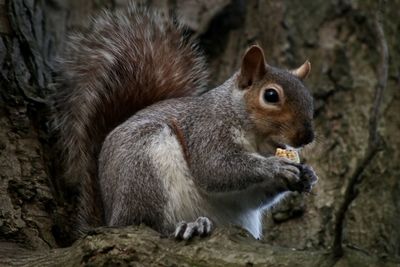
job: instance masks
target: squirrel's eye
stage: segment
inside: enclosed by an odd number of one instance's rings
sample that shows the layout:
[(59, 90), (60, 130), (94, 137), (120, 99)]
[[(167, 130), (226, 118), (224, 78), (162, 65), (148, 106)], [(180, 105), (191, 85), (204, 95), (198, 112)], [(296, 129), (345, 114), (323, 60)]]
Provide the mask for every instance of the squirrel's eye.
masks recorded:
[(278, 92), (274, 89), (268, 88), (270, 89), (266, 89), (264, 92), (263, 98), (265, 102), (270, 103), (275, 103), (279, 102), (279, 96)]

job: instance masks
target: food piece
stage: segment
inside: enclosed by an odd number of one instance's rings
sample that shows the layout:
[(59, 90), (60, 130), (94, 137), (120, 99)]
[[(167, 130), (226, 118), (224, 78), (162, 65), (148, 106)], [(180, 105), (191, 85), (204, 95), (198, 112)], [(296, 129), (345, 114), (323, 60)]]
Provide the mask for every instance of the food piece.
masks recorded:
[(289, 159), (297, 163), (300, 163), (300, 159), (298, 154), (296, 150), (284, 149), (277, 148), (275, 156), (281, 157)]

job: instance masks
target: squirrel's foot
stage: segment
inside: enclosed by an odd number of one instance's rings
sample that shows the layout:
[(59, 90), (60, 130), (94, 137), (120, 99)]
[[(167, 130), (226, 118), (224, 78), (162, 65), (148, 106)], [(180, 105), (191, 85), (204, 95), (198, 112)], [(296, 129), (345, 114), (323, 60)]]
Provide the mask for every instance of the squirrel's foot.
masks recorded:
[(187, 223), (188, 222), (183, 221), (177, 224), (174, 234), (175, 239), (179, 239), (188, 240), (197, 235), (202, 237), (210, 234), (212, 230), (212, 221), (205, 217), (199, 217), (196, 221)]

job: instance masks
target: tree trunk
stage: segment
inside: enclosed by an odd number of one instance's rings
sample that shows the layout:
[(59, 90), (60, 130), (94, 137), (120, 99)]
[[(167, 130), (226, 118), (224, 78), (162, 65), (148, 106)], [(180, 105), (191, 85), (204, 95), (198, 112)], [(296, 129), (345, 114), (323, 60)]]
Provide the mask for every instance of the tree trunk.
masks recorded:
[(245, 232), (237, 228), (219, 229), (209, 238), (183, 243), (160, 237), (157, 233), (143, 226), (118, 229), (99, 229), (71, 245), (73, 240), (70, 234), (73, 222), (75, 192), (65, 189), (60, 178), (59, 157), (55, 152), (54, 139), (49, 130), (52, 108), (48, 98), (54, 90), (56, 57), (63, 48), (66, 32), (78, 28), (100, 8), (122, 9), (129, 0), (67, 0), (0, 0), (0, 234), (0, 265), (132, 265), (241, 266), (245, 265), (296, 266), (400, 266), (400, 246), (400, 180), (400, 139), (395, 136), (400, 130), (400, 76), (399, 19), (400, 1), (313, 0), (297, 1), (291, 0), (277, 1), (205, 0), (141, 1), (158, 9), (168, 16), (179, 16), (205, 51), (212, 75), (210, 87), (220, 84), (237, 69), (244, 50), (249, 44), (258, 43), (264, 48), (268, 64), (294, 69), (308, 59), (312, 62), (312, 74), (306, 82), (315, 96), (317, 141), (303, 151), (302, 158), (316, 169), (320, 179), (311, 195), (292, 194), (266, 215), (264, 236), (261, 241), (252, 240)]

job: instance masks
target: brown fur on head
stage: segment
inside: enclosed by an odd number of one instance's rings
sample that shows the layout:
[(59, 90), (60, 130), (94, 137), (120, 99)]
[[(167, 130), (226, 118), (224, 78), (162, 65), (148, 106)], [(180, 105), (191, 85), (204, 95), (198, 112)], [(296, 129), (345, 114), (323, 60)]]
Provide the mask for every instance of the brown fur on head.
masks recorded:
[(291, 72), (275, 68), (266, 64), (263, 51), (260, 47), (255, 45), (249, 48), (244, 55), (239, 75), (237, 80), (239, 89), (244, 90), (245, 103), (250, 119), (256, 130), (258, 139), (269, 142), (269, 145), (275, 148), (289, 146), (296, 147), (300, 147), (313, 141), (314, 135), (312, 124), (313, 114), (313, 100), (311, 94), (302, 81), (307, 77), (311, 69), (311, 64), (307, 61), (297, 69)]

